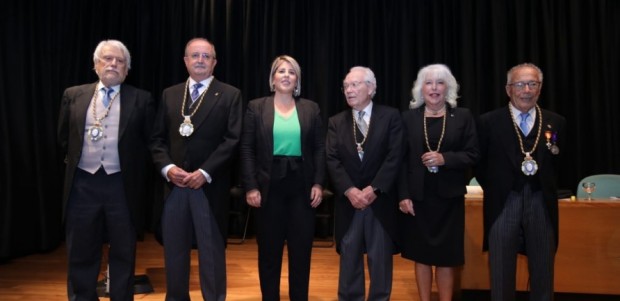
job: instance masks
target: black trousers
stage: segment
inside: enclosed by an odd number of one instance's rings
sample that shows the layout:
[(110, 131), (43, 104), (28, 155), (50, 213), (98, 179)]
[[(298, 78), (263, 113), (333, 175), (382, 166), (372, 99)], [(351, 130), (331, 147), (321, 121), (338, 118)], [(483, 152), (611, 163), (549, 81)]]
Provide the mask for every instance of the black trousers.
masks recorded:
[(66, 211), (66, 241), (68, 257), (68, 293), (70, 300), (98, 300), (96, 289), (101, 264), (102, 252), (102, 245), (107, 239), (109, 243), (109, 253), (110, 299), (115, 301), (126, 300), (133, 300), (133, 292), (136, 244), (136, 232), (132, 223), (124, 191), (121, 173), (107, 175), (101, 167), (94, 175), (77, 168)]
[(305, 187), (303, 173), (300, 162), (287, 158), (276, 158), (273, 163), (269, 193), (263, 200), (260, 208), (256, 211), (259, 270), (260, 283), (263, 300), (280, 300), (280, 283), (283, 249), (286, 242), (288, 252), (289, 290), (290, 300), (308, 300), (308, 293), (311, 255), (315, 226), (315, 209), (311, 207), (310, 191), (309, 187)]

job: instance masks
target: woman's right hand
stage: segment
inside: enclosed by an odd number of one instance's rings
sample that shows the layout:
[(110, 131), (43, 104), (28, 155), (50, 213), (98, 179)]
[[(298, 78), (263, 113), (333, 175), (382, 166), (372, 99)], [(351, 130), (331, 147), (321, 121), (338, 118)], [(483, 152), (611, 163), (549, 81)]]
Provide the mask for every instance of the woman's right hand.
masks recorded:
[(246, 201), (248, 204), (249, 205), (253, 207), (260, 207), (261, 205), (261, 195), (259, 190), (258, 189), (254, 189), (247, 192), (246, 193)]
[(399, 202), (399, 210), (404, 213), (406, 214), (410, 214), (415, 217), (415, 213), (412, 200), (410, 199), (404, 199)]

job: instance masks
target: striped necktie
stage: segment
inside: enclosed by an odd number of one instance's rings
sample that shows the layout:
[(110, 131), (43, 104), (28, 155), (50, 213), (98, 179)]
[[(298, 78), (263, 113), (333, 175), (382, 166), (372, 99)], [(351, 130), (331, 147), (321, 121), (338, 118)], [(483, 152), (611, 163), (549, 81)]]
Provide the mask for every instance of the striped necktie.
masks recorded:
[(367, 134), (368, 129), (368, 125), (364, 119), (365, 111), (359, 111), (358, 113), (357, 124), (358, 128), (360, 131), (364, 136), (364, 138)]

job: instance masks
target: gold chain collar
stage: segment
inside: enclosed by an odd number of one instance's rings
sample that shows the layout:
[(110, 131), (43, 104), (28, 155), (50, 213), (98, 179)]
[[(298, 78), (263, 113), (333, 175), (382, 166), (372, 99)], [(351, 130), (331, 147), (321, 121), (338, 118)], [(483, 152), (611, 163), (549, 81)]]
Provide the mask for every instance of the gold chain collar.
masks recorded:
[(534, 144), (532, 148), (529, 152), (526, 152), (523, 145), (523, 141), (521, 137), (521, 132), (518, 127), (515, 119), (509, 104), (508, 108), (516, 134), (518, 139), (521, 152), (527, 157), (529, 157), (531, 153), (533, 153), (536, 148), (539, 141), (539, 139), (541, 135), (541, 131), (543, 120), (541, 110), (539, 106), (535, 105), (538, 116), (537, 117), (538, 121), (538, 125), (537, 136)]
[[(201, 94), (199, 98), (198, 103), (194, 108), (194, 110), (190, 113), (189, 117), (191, 118), (197, 111), (201, 104), (209, 88), (212, 82), (211, 80), (203, 92)], [(185, 85), (182, 105), (181, 112), (182, 117), (186, 118), (185, 112), (185, 108), (186, 100), (188, 92), (187, 93), (190, 80), (189, 81), (189, 77)]]
[[(102, 118), (98, 119), (96, 110), (98, 97), (99, 93), (98, 93), (100, 89), (97, 88), (97, 85), (95, 85), (95, 89), (93, 97), (93, 101), (92, 110), (93, 117), (96, 123), (98, 124), (102, 121), (109, 115), (110, 109), (111, 108), (114, 101), (119, 95), (120, 94), (120, 90), (118, 91), (110, 101), (107, 107), (104, 115)], [(103, 92), (107, 94), (107, 89)]]
[(366, 135), (364, 136), (362, 141), (359, 144), (357, 141), (357, 137), (356, 132), (357, 125), (355, 113), (352, 111), (353, 126), (352, 129), (353, 129), (354, 141), (358, 148), (362, 148), (361, 147), (365, 142), (367, 138), (369, 129), (370, 127), (370, 122), (368, 122), (367, 126), (368, 126)]
[(426, 145), (429, 151), (434, 152), (439, 152), (441, 144), (443, 140), (445, 132), (446, 120), (447, 111), (446, 111), (443, 116), (442, 129), (439, 141), (437, 145), (437, 149), (436, 150), (432, 150), (429, 142), (427, 130), (427, 123), (426, 121), (428, 116), (424, 115), (424, 136)]

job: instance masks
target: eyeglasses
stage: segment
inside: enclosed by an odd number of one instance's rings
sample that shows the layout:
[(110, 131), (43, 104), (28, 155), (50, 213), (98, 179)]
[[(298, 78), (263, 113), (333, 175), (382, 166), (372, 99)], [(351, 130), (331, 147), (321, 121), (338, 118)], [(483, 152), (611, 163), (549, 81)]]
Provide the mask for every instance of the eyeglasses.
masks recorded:
[(193, 53), (189, 55), (190, 58), (194, 60), (197, 60), (201, 58), (205, 60), (208, 60), (214, 57), (210, 54), (206, 53)]
[(101, 59), (99, 60), (109, 64), (112, 63), (113, 63), (114, 60), (116, 60), (117, 64), (123, 65), (127, 61), (123, 58), (112, 56), (104, 56), (98, 59)]
[(509, 84), (511, 86), (518, 90), (523, 90), (525, 87), (526, 86), (531, 90), (538, 90), (536, 89), (540, 88), (541, 82), (535, 81), (531, 81), (527, 82), (517, 82)]
[(342, 90), (344, 92), (350, 87), (354, 89), (356, 89), (362, 85), (367, 83), (367, 81), (362, 81), (364, 82), (359, 81), (356, 81), (348, 83), (343, 83)]

